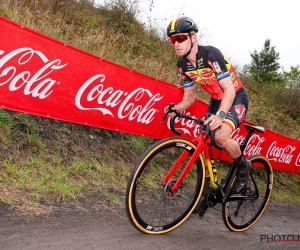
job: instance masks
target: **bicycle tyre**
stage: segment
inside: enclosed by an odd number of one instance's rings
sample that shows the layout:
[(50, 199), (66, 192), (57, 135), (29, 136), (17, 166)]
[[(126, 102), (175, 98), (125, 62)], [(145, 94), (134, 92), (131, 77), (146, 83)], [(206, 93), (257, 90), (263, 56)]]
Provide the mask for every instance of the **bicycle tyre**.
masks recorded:
[[(172, 137), (160, 141), (151, 146), (141, 157), (134, 169), (129, 180), (126, 191), (126, 211), (129, 219), (133, 226), (143, 233), (152, 234), (163, 234), (172, 231), (181, 225), (190, 215), (195, 208), (199, 201), (203, 190), (205, 178), (205, 165), (201, 154), (197, 158), (190, 171), (183, 181), (181, 186), (173, 196), (169, 196), (166, 188), (162, 187), (161, 182), (169, 171), (171, 167), (185, 149), (189, 151), (185, 161), (192, 155), (196, 147), (195, 143), (181, 137)], [(174, 181), (182, 171), (182, 164), (170, 180)]]
[[(247, 200), (243, 200), (241, 205), (238, 201), (230, 201), (223, 204), (222, 209), (222, 214), (223, 220), (227, 228), (232, 231), (239, 232), (245, 231), (255, 224), (264, 212), (266, 208), (271, 195), (272, 188), (273, 182), (273, 174), (272, 167), (270, 163), (267, 158), (261, 155), (254, 155), (248, 158), (252, 165), (248, 183), (247, 190), (254, 195), (258, 194), (258, 198)], [(240, 207), (238, 213), (237, 211), (238, 205)], [(256, 183), (257, 188), (254, 187)]]

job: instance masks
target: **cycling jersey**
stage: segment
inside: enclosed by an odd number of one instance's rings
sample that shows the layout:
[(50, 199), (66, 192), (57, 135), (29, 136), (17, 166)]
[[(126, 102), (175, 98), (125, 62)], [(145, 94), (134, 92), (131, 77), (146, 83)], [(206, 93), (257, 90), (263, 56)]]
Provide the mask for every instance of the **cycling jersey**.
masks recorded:
[(221, 100), (223, 96), (224, 92), (219, 83), (220, 80), (226, 77), (230, 76), (234, 86), (236, 92), (243, 87), (242, 83), (236, 73), (234, 68), (231, 64), (226, 58), (217, 48), (210, 46), (202, 46), (198, 45), (198, 52), (196, 56), (196, 67), (191, 64), (190, 61), (183, 57), (177, 62), (178, 71), (183, 81), (183, 87), (190, 87), (195, 83), (199, 83), (210, 95), (213, 99), (217, 100)]

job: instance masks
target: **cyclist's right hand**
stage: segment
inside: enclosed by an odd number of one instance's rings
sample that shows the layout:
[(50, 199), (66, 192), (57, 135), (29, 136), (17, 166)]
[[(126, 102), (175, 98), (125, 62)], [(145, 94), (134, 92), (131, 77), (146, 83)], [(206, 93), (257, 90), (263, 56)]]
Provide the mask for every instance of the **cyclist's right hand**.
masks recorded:
[(220, 117), (216, 115), (210, 115), (205, 121), (203, 125), (209, 124), (209, 126), (210, 130), (214, 130), (220, 128), (222, 126), (222, 122), (223, 122), (221, 118), (220, 120)]

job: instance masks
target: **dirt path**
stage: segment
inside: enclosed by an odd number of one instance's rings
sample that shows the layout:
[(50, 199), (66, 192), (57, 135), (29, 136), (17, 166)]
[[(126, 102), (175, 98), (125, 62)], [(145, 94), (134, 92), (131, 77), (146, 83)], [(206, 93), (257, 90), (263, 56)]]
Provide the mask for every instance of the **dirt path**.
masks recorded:
[[(286, 207), (271, 205), (267, 209), (263, 216), (254, 226), (244, 233), (233, 233), (228, 230), (223, 223), (221, 213), (214, 209), (210, 208), (202, 219), (197, 215), (192, 215), (187, 222), (177, 229), (167, 234), (158, 236), (152, 236), (141, 233), (131, 226), (126, 217), (124, 208), (102, 209), (104, 210), (66, 208), (57, 210), (54, 214), (46, 218), (19, 218), (13, 217), (1, 208), (0, 215), (1, 220), (0, 237), (0, 250), (7, 250), (78, 250), (103, 249), (108, 250), (123, 249), (127, 250), (142, 249), (161, 249), (168, 250), (191, 249), (279, 249), (300, 249), (300, 212), (299, 207), (291, 206)], [(299, 236), (299, 241), (287, 242), (267, 242), (267, 237), (277, 240), (297, 240)], [(216, 208), (220, 209), (217, 204)]]

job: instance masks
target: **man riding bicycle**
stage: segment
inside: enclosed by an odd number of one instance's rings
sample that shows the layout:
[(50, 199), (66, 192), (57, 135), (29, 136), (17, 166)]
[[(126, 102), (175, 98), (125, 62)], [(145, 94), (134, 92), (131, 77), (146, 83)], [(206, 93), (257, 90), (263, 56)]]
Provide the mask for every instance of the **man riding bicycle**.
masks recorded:
[[(238, 142), (231, 138), (232, 133), (242, 122), (247, 112), (249, 100), (242, 83), (236, 73), (234, 68), (222, 53), (217, 48), (210, 46), (202, 46), (198, 44), (197, 37), (198, 27), (192, 19), (186, 16), (180, 16), (171, 21), (167, 28), (167, 34), (176, 51), (177, 55), (181, 57), (177, 63), (178, 72), (183, 82), (183, 86), (184, 94), (181, 102), (176, 105), (172, 109), (180, 113), (189, 108), (195, 101), (197, 96), (195, 83), (199, 84), (210, 94), (211, 98), (207, 113), (213, 114), (205, 121), (204, 125), (208, 124), (211, 130), (217, 130), (215, 136), (216, 141), (224, 148), (237, 166), (236, 179), (232, 192), (236, 194), (243, 192), (247, 186), (249, 172), (251, 163), (245, 159), (241, 152)], [(170, 107), (166, 106), (165, 112)]]

